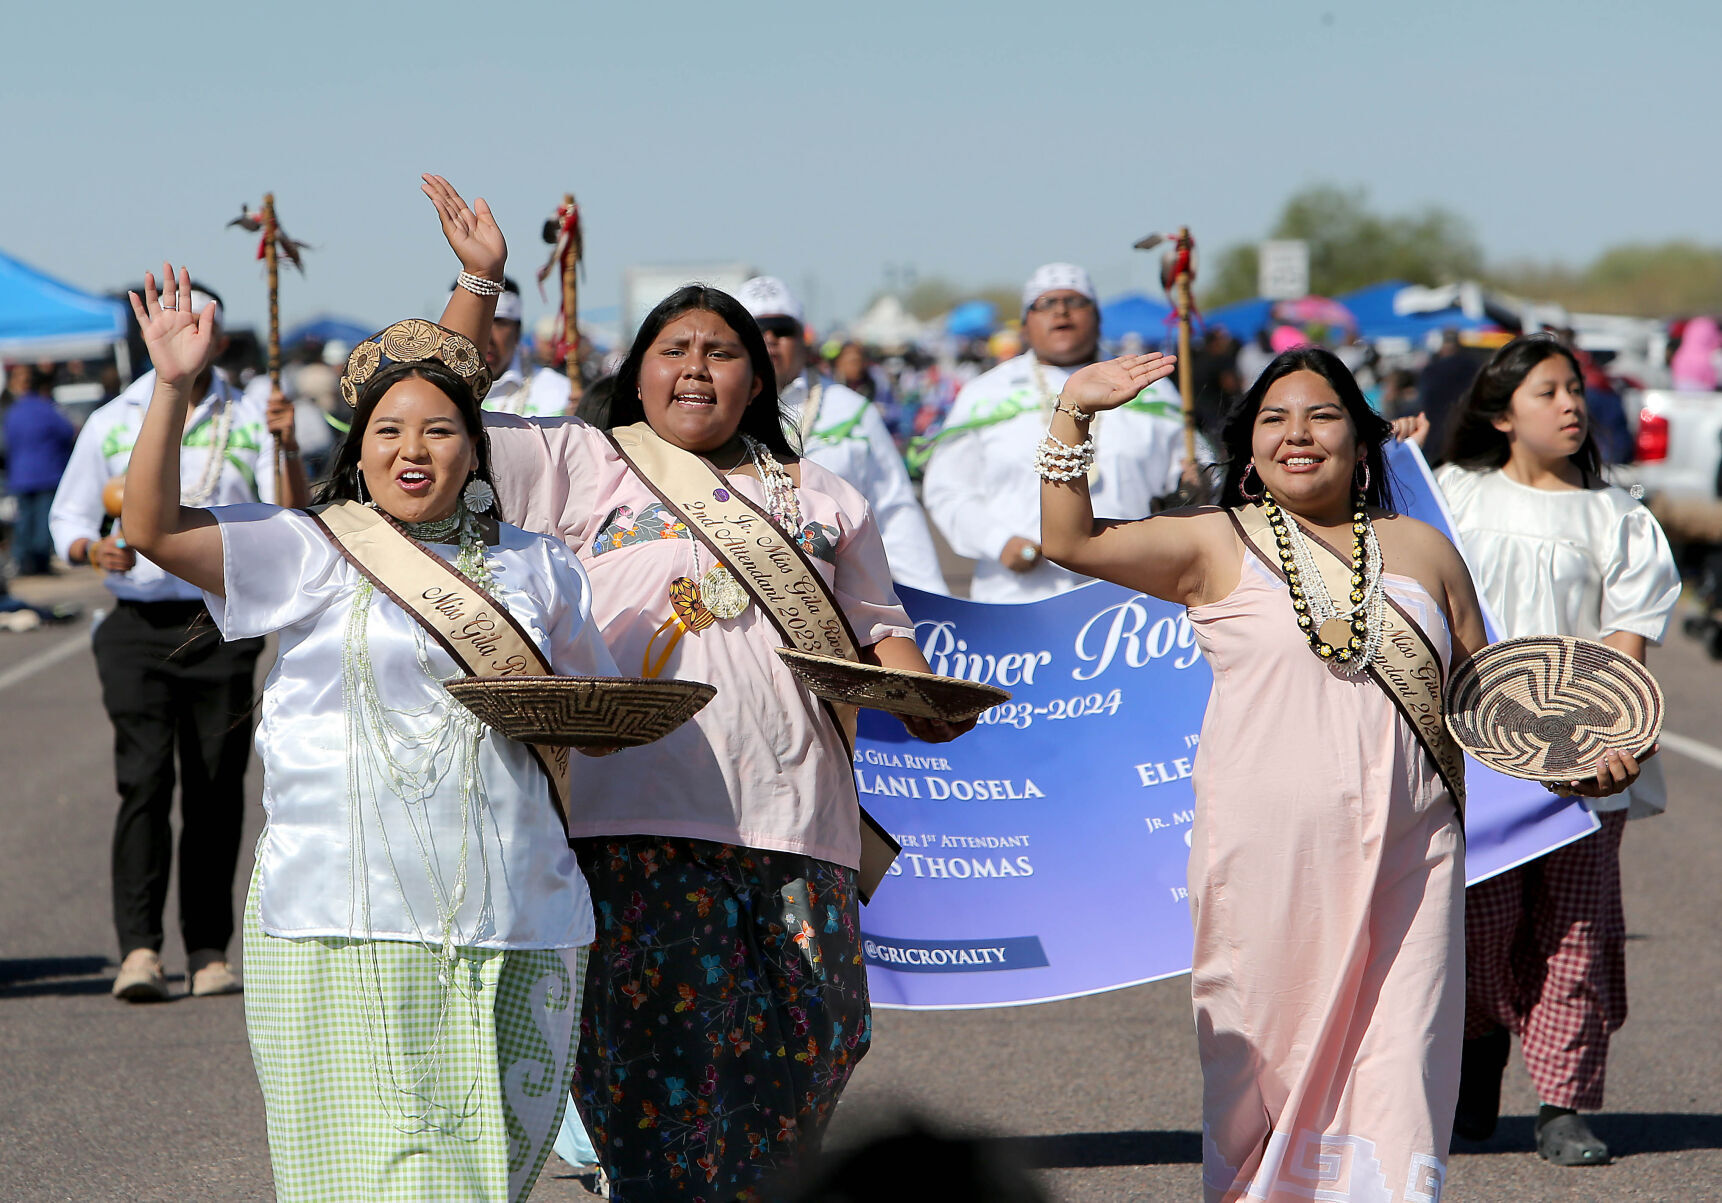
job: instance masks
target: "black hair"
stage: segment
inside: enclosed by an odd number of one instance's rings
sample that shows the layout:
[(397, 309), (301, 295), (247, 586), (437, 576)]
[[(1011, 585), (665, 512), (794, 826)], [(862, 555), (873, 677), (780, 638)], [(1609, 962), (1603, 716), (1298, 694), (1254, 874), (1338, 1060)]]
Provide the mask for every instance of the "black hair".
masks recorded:
[[(1583, 369), (1574, 351), (1553, 334), (1538, 333), (1518, 336), (1499, 348), (1483, 367), (1457, 405), (1441, 459), (1472, 470), (1499, 469), (1511, 458), (1511, 445), (1506, 434), (1495, 427), (1493, 421), (1509, 412), (1513, 395), (1536, 366), (1557, 355), (1564, 357), (1582, 382)], [(1589, 422), (1587, 409), (1586, 434), (1581, 446), (1568, 458), (1588, 482), (1601, 476), (1601, 457)]]
[(599, 429), (610, 429), (610, 415), (616, 377), (612, 375), (604, 375), (583, 388), (581, 399), (577, 407), (576, 416), (589, 425)]
[(320, 486), (314, 499), (319, 505), (342, 500), (363, 500), (360, 460), (365, 432), (378, 404), (391, 387), (403, 380), (411, 378), (421, 379), (435, 386), (453, 402), (474, 445), (476, 457), (474, 476), (494, 486), (490, 468), (490, 450), (482, 419), (481, 404), (466, 381), (437, 360), (389, 364), (371, 377), (359, 391), (350, 428), (334, 455), (327, 478)]
[(1278, 381), (1297, 372), (1308, 371), (1320, 376), (1333, 389), (1350, 419), (1359, 445), (1364, 448), (1369, 484), (1365, 492), (1366, 504), (1388, 512), (1396, 512), (1383, 449), (1392, 434), (1392, 425), (1370, 407), (1348, 367), (1336, 356), (1321, 347), (1301, 346), (1283, 352), (1271, 361), (1249, 390), (1233, 405), (1222, 425), (1219, 436), (1222, 476), (1219, 504), (1230, 508), (1251, 503), (1241, 490), (1245, 472), (1252, 462), (1253, 432), (1257, 416), (1268, 390)]
[(606, 430), (646, 421), (639, 393), (639, 379), (646, 354), (664, 328), (675, 319), (694, 311), (708, 311), (727, 323), (746, 349), (760, 391), (749, 402), (738, 425), (738, 432), (748, 434), (780, 457), (793, 457), (799, 454), (790, 443), (783, 421), (774, 368), (761, 331), (753, 316), (732, 296), (714, 287), (691, 283), (674, 292), (653, 308), (641, 325), (624, 362), (616, 373)]

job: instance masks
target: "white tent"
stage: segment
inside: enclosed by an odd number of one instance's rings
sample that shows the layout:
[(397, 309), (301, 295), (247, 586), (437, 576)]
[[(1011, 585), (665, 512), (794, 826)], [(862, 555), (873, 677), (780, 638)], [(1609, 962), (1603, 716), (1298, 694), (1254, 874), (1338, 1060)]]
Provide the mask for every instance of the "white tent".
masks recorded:
[(924, 325), (906, 311), (896, 296), (886, 295), (874, 303), (867, 312), (849, 326), (849, 335), (862, 343), (888, 350), (900, 349), (916, 343), (924, 333)]

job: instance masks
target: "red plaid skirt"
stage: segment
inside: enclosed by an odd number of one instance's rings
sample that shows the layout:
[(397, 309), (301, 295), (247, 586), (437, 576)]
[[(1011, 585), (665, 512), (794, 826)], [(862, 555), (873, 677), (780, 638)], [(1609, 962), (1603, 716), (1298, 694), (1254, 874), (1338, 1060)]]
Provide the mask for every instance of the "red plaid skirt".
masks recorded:
[(1521, 1037), (1528, 1070), (1543, 1104), (1593, 1110), (1602, 1106), (1609, 1034), (1620, 1028), (1627, 1014), (1624, 947), (1625, 928), (1621, 894), (1619, 849), (1626, 818), (1623, 810), (1598, 815), (1602, 828), (1537, 860), (1471, 887), (1466, 894), (1467, 1039), (1503, 1025)]

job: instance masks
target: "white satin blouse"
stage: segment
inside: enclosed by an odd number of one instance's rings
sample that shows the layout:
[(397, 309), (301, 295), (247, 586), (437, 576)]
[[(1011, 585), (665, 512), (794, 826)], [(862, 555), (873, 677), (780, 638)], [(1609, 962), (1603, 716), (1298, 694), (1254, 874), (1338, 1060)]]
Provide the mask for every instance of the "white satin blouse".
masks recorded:
[[(439, 906), (447, 907), (466, 864), (464, 899), (453, 911), (453, 944), (491, 948), (569, 948), (589, 943), (595, 935), (590, 897), (537, 763), (525, 747), (486, 729), (480, 738), (468, 822), (462, 819), (462, 784), (448, 762), (421, 799), (407, 799), (381, 789), (361, 791), (356, 805), (349, 770), (388, 753), (407, 764), (414, 754), (392, 735), (356, 757), (349, 743), (373, 728), (350, 722), (346, 656), (367, 649), (386, 723), (409, 745), (429, 746), (466, 712), (437, 682), (465, 675), (419, 624), (379, 591), (369, 601), (366, 640), (348, 639), (355, 591), (363, 579), (306, 514), (260, 503), (215, 508), (225, 554), (225, 598), (204, 594), (207, 605), (225, 639), (279, 633), (279, 652), (264, 689), (256, 745), (264, 767), (265, 831), (259, 847), (261, 925), (270, 935), (442, 942)], [(590, 584), (576, 560), (556, 541), (504, 524), (486, 557), (496, 582), (493, 590), (559, 674), (612, 675), (617, 670), (590, 616)], [(457, 546), (429, 544), (438, 557), (453, 560)]]
[[(1666, 537), (1650, 511), (1620, 488), (1551, 491), (1520, 484), (1498, 470), (1474, 471), (1449, 463), (1436, 472), (1473, 578), (1507, 638), (1561, 634), (1595, 640), (1615, 632), (1636, 633), (1652, 643), (1662, 642), (1681, 590), (1678, 569)], [(1611, 797), (1585, 800), (1595, 812), (1628, 809), (1631, 818), (1665, 810), (1666, 785), (1659, 759), (1652, 758), (1631, 790)]]

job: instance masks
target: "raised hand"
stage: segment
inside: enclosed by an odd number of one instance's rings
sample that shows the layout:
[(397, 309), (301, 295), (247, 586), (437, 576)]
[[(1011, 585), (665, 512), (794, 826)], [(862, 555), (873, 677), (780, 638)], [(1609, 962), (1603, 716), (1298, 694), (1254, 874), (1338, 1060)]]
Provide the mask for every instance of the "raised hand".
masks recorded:
[(1431, 427), (1427, 416), (1420, 412), (1414, 415), (1394, 419), (1392, 423), (1393, 434), (1396, 440), (1414, 442), (1420, 449), (1425, 446)]
[(296, 428), (296, 412), (293, 404), (279, 387), (271, 389), (266, 409), (266, 427), (282, 450), (291, 451), (297, 449)]
[(421, 189), (436, 207), (445, 237), (460, 261), (464, 270), (487, 279), (499, 281), (503, 278), (507, 254), (506, 242), (486, 201), (478, 197), (470, 207), (446, 179), (438, 175), (424, 174)]
[(182, 266), (176, 275), (172, 265), (164, 262), (160, 295), (153, 274), (146, 273), (143, 299), (135, 293), (127, 293), (159, 381), (173, 387), (187, 387), (212, 364), (219, 350), (216, 328), (218, 306), (211, 304), (200, 314), (191, 313), (191, 284), (188, 270)]
[(1091, 413), (1117, 408), (1133, 399), (1151, 384), (1170, 375), (1176, 365), (1176, 356), (1153, 352), (1140, 355), (1122, 357), (1090, 365), (1079, 370), (1066, 381), (1061, 393), (1064, 402)]

